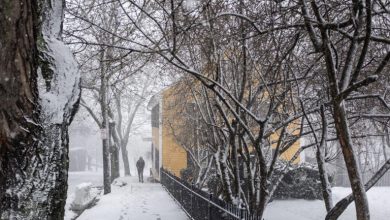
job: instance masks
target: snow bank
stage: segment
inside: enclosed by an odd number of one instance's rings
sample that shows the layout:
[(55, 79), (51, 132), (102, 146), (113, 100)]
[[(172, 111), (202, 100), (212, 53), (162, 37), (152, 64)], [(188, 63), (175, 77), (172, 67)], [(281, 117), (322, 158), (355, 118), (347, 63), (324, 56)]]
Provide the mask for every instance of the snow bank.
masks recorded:
[(75, 190), (74, 199), (70, 206), (70, 210), (77, 212), (81, 212), (90, 207), (94, 205), (97, 201), (98, 191), (96, 190), (92, 190), (95, 188), (92, 188), (92, 183), (82, 183), (78, 185), (77, 185)]
[(112, 184), (112, 185), (122, 187), (127, 185), (127, 183), (121, 180), (117, 179), (115, 179)]
[(79, 215), (81, 213), (77, 213), (69, 209), (72, 203), (75, 199), (75, 193), (77, 186), (81, 184), (86, 182), (90, 182), (93, 184), (92, 191), (93, 191), (102, 186), (103, 185), (102, 180), (102, 176), (101, 172), (82, 171), (80, 172), (69, 172), (68, 181), (68, 188), (66, 204), (65, 209), (65, 213), (64, 220), (72, 220), (76, 219)]

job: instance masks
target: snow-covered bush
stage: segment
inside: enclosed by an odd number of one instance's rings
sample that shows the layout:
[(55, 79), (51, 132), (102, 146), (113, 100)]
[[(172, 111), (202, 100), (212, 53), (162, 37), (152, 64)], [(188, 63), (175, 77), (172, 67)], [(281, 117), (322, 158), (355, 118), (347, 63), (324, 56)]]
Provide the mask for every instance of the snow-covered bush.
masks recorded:
[(98, 192), (99, 191), (94, 188), (92, 188), (92, 183), (82, 183), (78, 185), (77, 184), (75, 191), (75, 196), (73, 201), (70, 206), (70, 210), (77, 212), (81, 212), (88, 208), (89, 208), (94, 205), (97, 201)]
[(126, 186), (127, 184), (125, 181), (117, 179), (115, 179), (112, 184), (112, 185), (120, 187)]
[(315, 168), (311, 166), (307, 165), (300, 165), (300, 166), (293, 168), (287, 173), (285, 175), (273, 195), (273, 199), (288, 199), (292, 198), (297, 199), (306, 199), (310, 200), (317, 199), (323, 199), (321, 188), (321, 184), (320, 180), (319, 171)]

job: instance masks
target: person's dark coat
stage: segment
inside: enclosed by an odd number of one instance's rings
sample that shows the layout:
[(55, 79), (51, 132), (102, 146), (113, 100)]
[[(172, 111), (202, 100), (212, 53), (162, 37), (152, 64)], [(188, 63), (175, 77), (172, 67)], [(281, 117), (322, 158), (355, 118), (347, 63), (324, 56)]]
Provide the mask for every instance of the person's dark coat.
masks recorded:
[(143, 171), (145, 166), (145, 162), (142, 157), (140, 157), (136, 164), (137, 170), (138, 172), (139, 182), (143, 182), (141, 183), (145, 182), (143, 180)]
[(143, 170), (145, 166), (145, 162), (142, 157), (140, 157), (136, 164), (137, 170), (139, 171), (143, 171)]

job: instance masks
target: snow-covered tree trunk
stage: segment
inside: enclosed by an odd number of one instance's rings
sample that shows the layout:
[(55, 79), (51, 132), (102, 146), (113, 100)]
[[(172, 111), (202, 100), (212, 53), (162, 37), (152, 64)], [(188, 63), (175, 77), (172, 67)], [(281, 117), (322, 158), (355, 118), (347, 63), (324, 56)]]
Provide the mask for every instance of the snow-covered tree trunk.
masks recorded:
[(0, 47), (1, 61), (0, 59), (1, 74), (7, 76), (1, 80), (1, 99), (5, 105), (1, 106), (0, 149), (0, 174), (0, 213), (1, 219), (63, 219), (67, 188), (68, 152), (68, 128), (77, 109), (80, 91), (77, 65), (70, 50), (62, 42), (61, 36), (64, 4), (64, 0), (45, 0), (39, 1), (19, 0), (5, 1), (0, 5), (1, 28), (8, 31), (2, 33)]
[(30, 153), (29, 149), (37, 147), (38, 143), (36, 139), (40, 135), (41, 131), (39, 114), (40, 110), (39, 106), (34, 103), (38, 103), (37, 76), (37, 56), (36, 39), (38, 31), (36, 28), (37, 20), (37, 3), (29, 0), (9, 0), (3, 1), (0, 5), (0, 26), (2, 30), (0, 33), (0, 95), (1, 102), (0, 109), (0, 219), (6, 219), (13, 213), (17, 214), (18, 202), (20, 197), (13, 192), (24, 177), (25, 172), (21, 165), (28, 157), (23, 157), (23, 152)]
[(129, 161), (128, 156), (128, 152), (126, 146), (127, 145), (121, 144), (121, 153), (124, 166), (125, 172), (125, 176), (131, 176)]
[(325, 113), (324, 106), (321, 106), (321, 110), (322, 126), (323, 126), (322, 130), (322, 134), (321, 141), (319, 144), (317, 142), (316, 158), (321, 181), (322, 191), (324, 201), (325, 205), (327, 211), (329, 211), (333, 208), (333, 204), (332, 193), (331, 184), (329, 180), (329, 176), (326, 167), (325, 155), (326, 145), (326, 140), (328, 136), (328, 124)]
[(100, 103), (102, 118), (101, 128), (103, 132), (107, 133), (106, 135), (107, 136), (102, 138), (103, 154), (103, 176), (104, 194), (107, 194), (111, 192), (111, 188), (110, 165), (110, 152), (108, 140), (108, 119), (109, 120), (108, 116), (107, 93), (107, 79), (105, 73), (106, 69), (104, 63), (103, 65), (103, 60), (105, 56), (103, 51), (101, 54), (100, 66), (101, 70), (100, 75), (100, 92), (101, 96), (99, 101)]
[[(109, 139), (110, 145), (109, 143), (110, 148), (110, 152), (111, 168), (111, 182), (115, 180), (116, 178), (120, 177), (120, 173), (119, 156), (119, 147), (115, 142), (116, 138), (116, 135), (114, 135), (115, 129), (115, 122), (110, 122), (109, 125)], [(115, 143), (111, 143), (111, 137), (113, 138), (114, 142)]]

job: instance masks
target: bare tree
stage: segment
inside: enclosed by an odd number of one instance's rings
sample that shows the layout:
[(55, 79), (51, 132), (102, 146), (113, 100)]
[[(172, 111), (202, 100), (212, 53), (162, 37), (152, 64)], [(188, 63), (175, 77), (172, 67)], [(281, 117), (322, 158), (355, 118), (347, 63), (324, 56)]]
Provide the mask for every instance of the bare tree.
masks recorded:
[[(116, 34), (118, 38), (125, 39), (126, 44), (122, 46), (109, 45), (90, 41), (84, 43), (116, 48), (124, 51), (157, 54), (174, 68), (190, 75), (202, 85), (197, 90), (206, 91), (195, 93), (204, 107), (198, 109), (201, 113), (203, 123), (209, 126), (212, 143), (211, 148), (215, 150), (215, 162), (224, 192), (223, 197), (228, 201), (242, 204), (262, 217), (267, 204), (284, 173), (276, 176), (275, 169), (281, 167), (285, 171), (298, 157), (300, 152), (315, 145), (318, 153), (318, 164), (322, 177), (326, 177), (324, 163), (326, 154), (321, 154), (327, 141), (338, 141), (348, 173), (353, 193), (347, 200), (355, 199), (358, 220), (369, 219), (369, 210), (358, 159), (355, 152), (358, 136), (363, 137), (355, 127), (370, 120), (380, 120), (389, 118), (389, 111), (381, 110), (368, 112), (368, 108), (357, 108), (360, 101), (372, 98), (379, 100), (382, 105), (387, 105), (383, 97), (378, 95), (369, 85), (385, 77), (384, 69), (388, 68), (389, 52), (387, 9), (389, 3), (377, 0), (359, 0), (347, 2), (331, 1), (241, 1), (237, 2), (215, 1), (198, 1), (191, 5), (181, 1), (118, 1), (121, 11), (137, 38)], [(327, 180), (322, 178), (326, 206), (329, 211), (328, 218), (336, 219), (345, 206), (337, 204), (332, 208)], [(284, 156), (300, 138), (311, 135), (316, 143), (301, 147), (288, 157)], [(249, 176), (247, 180), (249, 193), (243, 193), (239, 164), (239, 155), (244, 163)], [(374, 174), (373, 180), (377, 180), (387, 169), (386, 164)], [(89, 19), (79, 14), (75, 16), (111, 34)], [(375, 83), (383, 89), (383, 84)]]

